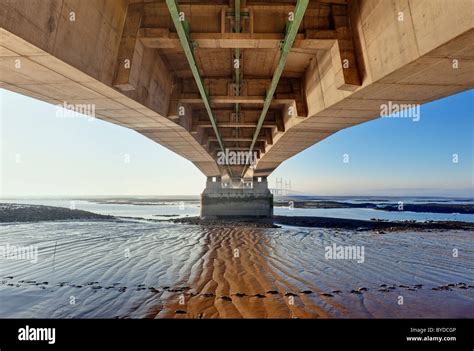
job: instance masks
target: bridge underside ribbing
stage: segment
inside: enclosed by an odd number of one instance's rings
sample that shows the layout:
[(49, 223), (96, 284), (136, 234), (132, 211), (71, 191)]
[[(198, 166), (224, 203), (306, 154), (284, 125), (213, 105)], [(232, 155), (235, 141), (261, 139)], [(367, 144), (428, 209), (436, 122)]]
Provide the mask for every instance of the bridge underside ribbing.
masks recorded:
[[(220, 184), (245, 182), (267, 177), (285, 160), (338, 131), (380, 117), (382, 105), (414, 106), (474, 88), (474, 38), (472, 0), (352, 0), (288, 1), (230, 0), (205, 1), (187, 0), (104, 0), (94, 1), (72, 0), (4, 0), (0, 9), (0, 87), (68, 108), (93, 105), (92, 113), (82, 112), (136, 131), (189, 160), (208, 177), (217, 177)], [(237, 152), (255, 151), (257, 160), (251, 165), (219, 162), (219, 152), (228, 151)], [(203, 214), (209, 208), (221, 209), (212, 202), (232, 199), (229, 190), (211, 189), (203, 192)], [(229, 212), (237, 214), (240, 210), (229, 200)]]

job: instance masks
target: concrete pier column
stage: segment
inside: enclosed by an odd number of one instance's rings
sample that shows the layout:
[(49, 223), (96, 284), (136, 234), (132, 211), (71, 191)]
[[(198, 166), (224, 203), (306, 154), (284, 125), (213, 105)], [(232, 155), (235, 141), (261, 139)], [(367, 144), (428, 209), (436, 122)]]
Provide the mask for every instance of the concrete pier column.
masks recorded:
[(224, 181), (217, 177), (208, 177), (205, 189), (201, 195), (201, 217), (209, 218), (224, 217), (273, 217), (273, 196), (269, 190), (266, 177), (262, 177), (241, 181)]

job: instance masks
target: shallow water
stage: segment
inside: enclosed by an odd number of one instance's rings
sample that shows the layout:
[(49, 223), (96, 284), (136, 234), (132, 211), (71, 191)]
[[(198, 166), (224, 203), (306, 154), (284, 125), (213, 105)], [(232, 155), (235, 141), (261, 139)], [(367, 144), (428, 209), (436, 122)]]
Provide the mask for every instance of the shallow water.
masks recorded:
[(197, 216), (200, 214), (199, 201), (182, 201), (178, 200), (170, 202), (163, 202), (159, 204), (147, 205), (100, 203), (84, 200), (54, 199), (7, 199), (5, 200), (0, 200), (0, 202), (51, 206), (82, 210), (100, 214), (107, 215), (130, 217), (140, 217), (148, 219), (165, 219), (173, 215), (174, 217)]
[[(160, 202), (152, 201), (153, 204), (142, 205), (128, 204), (101, 203), (84, 200), (56, 199), (5, 199), (0, 202), (53, 206), (78, 209), (106, 215), (130, 217), (140, 217), (150, 219), (164, 219), (191, 216), (199, 216), (200, 212), (200, 207), (199, 200), (188, 201), (176, 199), (176, 201)], [(402, 221), (409, 220), (424, 221), (428, 220), (437, 221), (457, 221), (474, 222), (474, 214), (455, 214), (435, 213), (413, 212), (406, 211), (394, 212), (365, 208), (293, 208), (282, 206), (274, 208), (274, 214), (285, 216), (314, 216), (366, 220), (375, 219), (395, 221)], [(328, 200), (352, 202), (366, 201), (371, 199), (350, 199), (328, 198)], [(458, 201), (444, 199), (444, 202), (453, 203), (471, 203), (470, 200), (456, 200)], [(406, 203), (422, 202), (422, 199), (410, 199)], [(384, 203), (379, 201), (370, 201), (373, 203)], [(442, 202), (442, 199), (434, 199)]]
[(366, 220), (374, 219), (393, 221), (404, 221), (408, 220), (423, 221), (431, 220), (434, 221), (455, 221), (474, 222), (474, 214), (456, 214), (434, 213), (414, 212), (406, 211), (394, 212), (373, 209), (369, 208), (336, 208), (322, 209), (314, 208), (310, 209), (302, 208), (276, 207), (274, 209), (275, 215), (290, 216), (304, 216), (327, 217)]
[[(46, 318), (51, 317), (100, 318), (169, 318), (258, 317), (288, 318), (369, 317), (474, 317), (474, 289), (455, 286), (445, 290), (431, 290), (439, 285), (462, 283), (474, 285), (474, 233), (465, 231), (376, 234), (369, 232), (359, 232), (295, 228), (218, 228), (138, 221), (66, 221), (0, 225), (0, 245), (38, 246), (38, 262), (0, 258), (0, 318)], [(358, 263), (354, 260), (327, 260), (324, 247), (333, 245), (356, 245), (364, 248), (364, 263)], [(385, 292), (378, 291), (380, 284), (396, 285), (395, 289)], [(369, 289), (359, 294), (350, 293), (362, 287)], [(459, 249), (459, 257), (453, 257), (453, 248)], [(422, 288), (414, 288), (414, 284), (423, 284)], [(397, 304), (402, 295), (403, 305)]]

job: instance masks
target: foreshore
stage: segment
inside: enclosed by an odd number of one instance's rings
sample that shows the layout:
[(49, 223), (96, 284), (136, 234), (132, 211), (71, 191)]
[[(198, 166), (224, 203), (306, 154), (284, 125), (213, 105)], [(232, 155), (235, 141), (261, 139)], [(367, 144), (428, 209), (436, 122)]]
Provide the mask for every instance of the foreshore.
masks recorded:
[(186, 217), (159, 219), (147, 219), (140, 217), (121, 217), (99, 214), (81, 210), (50, 206), (0, 203), (0, 223), (78, 220), (142, 220), (154, 222), (169, 222), (179, 224), (219, 227), (277, 228), (283, 225), (290, 226), (316, 228), (332, 228), (363, 231), (374, 230), (381, 232), (439, 230), (474, 230), (474, 223), (455, 221), (427, 221), (423, 222), (409, 221), (398, 221), (364, 220), (309, 216), (273, 216), (273, 218), (220, 218), (216, 219), (195, 217)]
[(440, 230), (474, 230), (474, 223), (467, 222), (447, 221), (434, 222), (434, 221), (419, 222), (411, 221), (391, 221), (371, 220), (373, 221), (324, 217), (285, 216), (274, 216), (270, 219), (264, 219), (242, 218), (234, 219), (230, 218), (210, 219), (195, 217), (189, 217), (170, 219), (171, 222), (177, 223), (208, 226), (248, 227), (253, 227), (274, 228), (283, 225), (300, 227), (319, 228), (332, 228), (363, 231), (372, 230), (384, 231), (388, 232), (403, 231)]
[(436, 203), (432, 202), (422, 203), (387, 203), (379, 204), (372, 202), (361, 202), (357, 203), (334, 201), (309, 201), (293, 199), (290, 198), (286, 200), (276, 200), (273, 204), (277, 207), (286, 207), (290, 206), (294, 208), (313, 208), (322, 209), (345, 208), (362, 208), (393, 212), (400, 211), (435, 213), (445, 213), (474, 214), (474, 204), (454, 203)]
[[(29, 260), (2, 259), (0, 282), (0, 318), (324, 318), (473, 318), (472, 304), (474, 287), (472, 261), (474, 253), (473, 231), (462, 230), (436, 231), (404, 231), (382, 235), (369, 231), (293, 227), (277, 228), (189, 225), (144, 221), (78, 221), (0, 224), (1, 245), (20, 250), (33, 246), (38, 248), (37, 264)], [(327, 256), (328, 250), (342, 250), (343, 256)], [(73, 305), (69, 303), (71, 295), (79, 302)], [(458, 248), (460, 255), (454, 255), (453, 248)], [(405, 303), (400, 305), (400, 295)]]
[(53, 221), (70, 220), (111, 220), (116, 218), (114, 216), (104, 215), (81, 210), (58, 207), (38, 205), (17, 204), (5, 203), (0, 203), (0, 223), (21, 222)]

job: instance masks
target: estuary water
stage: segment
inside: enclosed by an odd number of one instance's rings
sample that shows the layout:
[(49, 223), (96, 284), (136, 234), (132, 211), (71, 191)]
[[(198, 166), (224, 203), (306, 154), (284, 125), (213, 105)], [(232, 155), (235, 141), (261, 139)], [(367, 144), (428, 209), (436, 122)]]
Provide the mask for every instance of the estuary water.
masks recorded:
[[(200, 203), (198, 197), (171, 198), (167, 197), (129, 197), (131, 198), (75, 199), (48, 198), (38, 199), (5, 199), (0, 201), (4, 203), (15, 203), (54, 206), (83, 210), (106, 215), (130, 217), (140, 217), (150, 219), (163, 219), (190, 216), (198, 216), (200, 212)], [(291, 208), (291, 200), (287, 200), (288, 205), (275, 206), (274, 215), (293, 216), (305, 216), (328, 217), (366, 220), (375, 219), (397, 221), (411, 220), (422, 221), (430, 220), (437, 221), (457, 221), (474, 222), (474, 214), (416, 212), (404, 211), (391, 212), (369, 208)], [(334, 201), (351, 203), (364, 202), (376, 204), (398, 203), (399, 198), (361, 198), (326, 197), (322, 198), (309, 198), (304, 201)], [(414, 197), (403, 199), (405, 204), (436, 203), (474, 204), (474, 199), (462, 199)]]
[[(377, 318), (412, 317), (417, 318), (438, 317), (445, 318), (474, 317), (474, 233), (470, 231), (439, 231), (378, 233), (331, 229), (287, 227), (278, 228), (214, 227), (145, 221), (138, 218), (100, 221), (72, 221), (0, 224), (0, 269), (0, 318)], [(77, 208), (100, 213), (132, 217), (165, 218), (169, 215), (190, 216), (199, 214), (198, 200), (179, 200), (162, 204), (108, 204), (78, 200), (35, 200), (41, 204), (70, 207), (71, 203)], [(343, 256), (327, 254), (333, 249), (342, 250)], [(30, 255), (12, 255), (13, 249)], [(33, 199), (11, 202), (36, 203)]]

